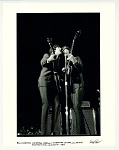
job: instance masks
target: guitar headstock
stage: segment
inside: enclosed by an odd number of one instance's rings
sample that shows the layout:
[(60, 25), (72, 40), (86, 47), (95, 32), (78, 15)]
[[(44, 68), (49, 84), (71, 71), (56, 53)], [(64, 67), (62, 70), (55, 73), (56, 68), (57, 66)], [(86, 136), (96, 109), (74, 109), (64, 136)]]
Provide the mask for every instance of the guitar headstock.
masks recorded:
[(79, 30), (75, 32), (75, 34), (74, 39), (75, 39), (81, 35), (81, 30)]
[(47, 41), (50, 45), (52, 42), (52, 38), (47, 38)]
[(54, 52), (52, 41), (52, 38), (47, 38), (47, 41), (49, 45), (52, 50), (53, 54)]

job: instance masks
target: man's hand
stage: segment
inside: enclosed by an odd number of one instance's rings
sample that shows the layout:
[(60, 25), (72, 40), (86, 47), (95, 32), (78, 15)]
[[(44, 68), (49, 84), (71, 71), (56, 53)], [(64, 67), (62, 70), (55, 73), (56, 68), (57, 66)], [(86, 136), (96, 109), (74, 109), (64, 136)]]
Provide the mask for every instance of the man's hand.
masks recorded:
[(77, 62), (76, 58), (71, 54), (69, 54), (67, 60), (72, 61), (73, 64)]
[(56, 60), (56, 55), (55, 54), (51, 54), (49, 58), (47, 59), (47, 63), (52, 62), (50, 61)]

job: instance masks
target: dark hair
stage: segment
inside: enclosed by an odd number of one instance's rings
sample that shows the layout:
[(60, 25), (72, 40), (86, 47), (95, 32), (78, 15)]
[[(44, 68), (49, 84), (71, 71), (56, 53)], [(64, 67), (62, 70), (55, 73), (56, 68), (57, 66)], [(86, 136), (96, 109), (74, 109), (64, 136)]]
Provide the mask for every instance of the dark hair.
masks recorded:
[(59, 45), (55, 45), (57, 44), (53, 45), (53, 49), (55, 50), (58, 46), (59, 48)]
[(63, 46), (62, 49), (63, 52), (66, 48), (67, 49), (70, 51), (71, 49), (67, 46)]
[(54, 45), (53, 46), (51, 49), (50, 47), (49, 51), (50, 55), (52, 53), (52, 49), (53, 47), (53, 51), (54, 50), (58, 47), (60, 46), (56, 44)]

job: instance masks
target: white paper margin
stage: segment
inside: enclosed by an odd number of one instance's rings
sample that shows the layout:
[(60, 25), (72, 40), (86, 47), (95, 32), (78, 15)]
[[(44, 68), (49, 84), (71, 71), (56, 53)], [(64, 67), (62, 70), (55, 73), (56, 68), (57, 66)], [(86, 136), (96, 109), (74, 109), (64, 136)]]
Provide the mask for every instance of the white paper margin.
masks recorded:
[[(54, 4), (48, 3), (40, 3), (36, 2), (34, 3), (16, 2), (18, 3), (13, 2), (9, 3), (10, 2), (4, 2), (3, 11), (3, 43), (2, 41), (3, 49), (3, 58), (2, 56), (3, 61), (2, 65), (3, 65), (3, 88), (3, 129), (3, 141), (4, 145), (9, 147), (13, 146), (18, 147), (20, 146), (15, 143), (20, 142), (28, 142), (32, 141), (36, 142), (45, 141), (84, 141), (83, 147), (88, 145), (88, 150), (91, 145), (88, 141), (98, 139), (103, 141), (97, 145), (93, 145), (94, 147), (107, 146), (115, 146), (115, 8), (113, 2), (102, 2), (96, 3), (92, 2), (80, 3), (61, 3), (57, 5), (55, 2)], [(17, 137), (16, 134), (16, 76), (16, 20), (16, 13), (20, 12), (34, 13), (45, 12), (100, 12), (100, 30), (101, 28), (100, 36), (100, 40), (101, 72), (101, 130), (102, 136), (90, 137), (50, 137), (49, 138), (37, 137), (33, 138), (29, 137)], [(21, 147), (26, 147), (30, 145), (21, 145)], [(32, 147), (33, 149), (36, 147)]]

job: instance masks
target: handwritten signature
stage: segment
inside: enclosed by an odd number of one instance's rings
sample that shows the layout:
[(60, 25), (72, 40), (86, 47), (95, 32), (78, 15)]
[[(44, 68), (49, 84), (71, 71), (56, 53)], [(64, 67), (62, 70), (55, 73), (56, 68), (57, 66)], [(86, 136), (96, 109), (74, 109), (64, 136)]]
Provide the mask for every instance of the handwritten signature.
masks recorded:
[(99, 143), (103, 140), (95, 139), (97, 140), (90, 140), (90, 143), (95, 144)]

